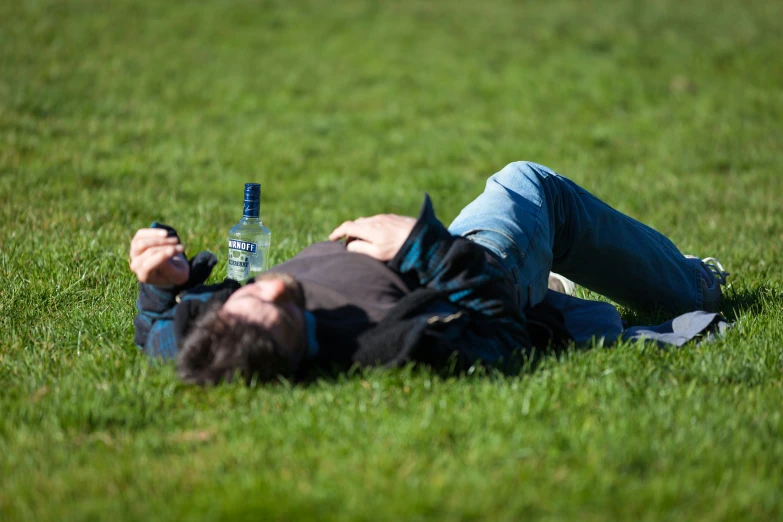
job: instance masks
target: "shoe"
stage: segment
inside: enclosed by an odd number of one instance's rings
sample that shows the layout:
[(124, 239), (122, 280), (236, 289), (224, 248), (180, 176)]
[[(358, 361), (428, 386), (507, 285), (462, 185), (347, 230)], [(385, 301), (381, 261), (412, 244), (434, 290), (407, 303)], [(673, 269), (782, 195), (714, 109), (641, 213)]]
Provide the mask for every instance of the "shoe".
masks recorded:
[(570, 296), (574, 295), (576, 287), (575, 283), (561, 275), (550, 271), (548, 283), (548, 288), (554, 291), (565, 294)]
[(702, 291), (703, 301), (702, 310), (709, 312), (717, 312), (722, 300), (722, 293), (721, 286), (726, 284), (726, 278), (731, 274), (725, 270), (721, 263), (716, 259), (711, 257), (700, 259), (696, 256), (686, 255), (685, 257), (695, 263), (702, 270)]

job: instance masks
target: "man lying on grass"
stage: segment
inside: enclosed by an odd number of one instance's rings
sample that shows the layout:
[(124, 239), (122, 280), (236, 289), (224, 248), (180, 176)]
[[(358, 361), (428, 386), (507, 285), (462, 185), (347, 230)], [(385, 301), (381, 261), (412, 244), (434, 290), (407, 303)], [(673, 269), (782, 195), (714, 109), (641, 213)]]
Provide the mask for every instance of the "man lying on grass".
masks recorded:
[(552, 270), (623, 305), (639, 310), (663, 309), (671, 314), (696, 310), (714, 311), (720, 302), (726, 274), (717, 262), (706, 263), (681, 253), (665, 236), (613, 209), (571, 181), (540, 165), (517, 161), (488, 179), (485, 191), (461, 212), (447, 230), (437, 219), (427, 195), (418, 219), (387, 214), (347, 221), (331, 232), (328, 242), (316, 243), (243, 286), (231, 279), (216, 285), (203, 285), (217, 259), (206, 251), (187, 261), (174, 229), (141, 228), (130, 243), (131, 268), (140, 281), (135, 341), (149, 356), (176, 359), (179, 374), (187, 383), (217, 383), (238, 374), (247, 379), (296, 378), (314, 366), (363, 364), (399, 365), (412, 360), (436, 365), (455, 364), (463, 368), (479, 362), (495, 366), (529, 353), (535, 341), (542, 344), (563, 337), (562, 330), (596, 329), (600, 320), (590, 317), (590, 302), (563, 295), (545, 305), (553, 295), (549, 283)]

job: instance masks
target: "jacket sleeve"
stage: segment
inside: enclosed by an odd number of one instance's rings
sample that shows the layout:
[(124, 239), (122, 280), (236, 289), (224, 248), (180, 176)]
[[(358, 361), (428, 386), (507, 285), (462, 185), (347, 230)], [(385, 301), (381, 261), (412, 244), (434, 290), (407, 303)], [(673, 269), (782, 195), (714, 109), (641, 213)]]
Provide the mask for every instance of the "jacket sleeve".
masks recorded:
[(425, 200), (417, 222), (398, 253), (389, 263), (390, 268), (417, 280), (423, 287), (443, 292), (448, 303), (442, 303), (443, 310), (454, 309), (453, 313), (447, 315), (439, 314), (431, 323), (454, 322), (449, 328), (449, 346), (454, 348), (462, 362), (470, 364), (479, 360), (493, 365), (510, 361), (514, 355), (525, 352), (531, 345), (525, 318), (516, 305), (512, 289), (504, 273), (489, 262), (484, 248), (464, 238), (452, 236), (436, 217), (429, 196), (425, 195)]
[[(143, 283), (138, 283), (138, 294), (136, 305), (138, 312), (134, 319), (134, 326), (135, 330), (134, 339), (135, 344), (149, 356), (167, 359), (175, 357), (177, 352), (177, 344), (174, 325), (174, 320), (177, 308), (177, 295), (204, 282), (209, 276), (214, 266), (217, 262), (217, 257), (210, 252), (203, 251), (199, 253), (188, 261), (190, 266), (190, 278), (184, 285), (169, 287), (160, 287)], [(179, 238), (175, 230), (165, 225), (153, 223), (153, 228), (163, 228), (169, 231), (169, 235)]]
[(176, 294), (174, 288), (163, 288), (143, 283), (139, 283), (138, 297), (136, 303), (138, 313), (134, 319), (135, 334), (134, 339), (135, 344), (149, 356), (167, 359), (173, 358), (177, 351), (173, 325), (174, 318), (176, 311)]

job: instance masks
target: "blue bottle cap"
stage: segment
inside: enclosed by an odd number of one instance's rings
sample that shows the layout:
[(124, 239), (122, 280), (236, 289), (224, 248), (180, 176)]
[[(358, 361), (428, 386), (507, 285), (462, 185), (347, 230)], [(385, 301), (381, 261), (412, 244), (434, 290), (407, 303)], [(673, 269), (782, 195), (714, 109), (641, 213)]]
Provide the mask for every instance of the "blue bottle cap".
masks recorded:
[(244, 200), (243, 217), (255, 218), (259, 218), (260, 202), (260, 183), (245, 183)]

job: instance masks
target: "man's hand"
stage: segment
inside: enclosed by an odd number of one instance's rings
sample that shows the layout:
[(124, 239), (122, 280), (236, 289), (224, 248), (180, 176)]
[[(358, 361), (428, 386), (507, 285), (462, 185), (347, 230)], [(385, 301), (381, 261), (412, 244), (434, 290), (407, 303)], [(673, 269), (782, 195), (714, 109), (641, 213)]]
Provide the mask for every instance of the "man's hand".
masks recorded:
[(381, 261), (389, 261), (396, 255), (411, 232), (416, 222), (415, 218), (389, 214), (384, 214), (365, 218), (359, 218), (353, 221), (347, 221), (338, 227), (329, 235), (329, 239), (333, 241), (345, 237), (347, 251), (365, 254)]
[(139, 229), (130, 243), (130, 268), (137, 275), (139, 282), (160, 286), (171, 286), (183, 284), (189, 280), (190, 268), (183, 254), (184, 247), (178, 241), (177, 237), (168, 237), (166, 230), (158, 228)]

